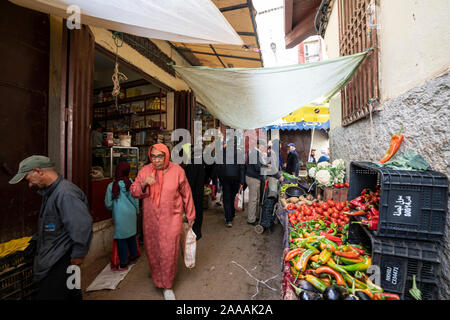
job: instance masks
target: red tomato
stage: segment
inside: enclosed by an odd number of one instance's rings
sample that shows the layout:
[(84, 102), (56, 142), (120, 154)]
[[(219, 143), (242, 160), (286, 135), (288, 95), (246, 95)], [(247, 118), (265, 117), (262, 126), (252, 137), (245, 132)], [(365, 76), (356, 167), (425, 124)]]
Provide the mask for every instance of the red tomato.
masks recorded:
[(329, 209), (329, 205), (328, 204), (324, 202), (324, 203), (321, 204), (321, 208), (324, 210), (328, 210)]
[(349, 183), (347, 182), (345, 182), (344, 185), (346, 188), (349, 188)]
[(336, 203), (332, 200), (330, 199), (325, 202), (330, 206), (328, 207), (333, 207), (335, 204)]
[(320, 208), (317, 208), (316, 211), (317, 213), (322, 215), (324, 212), (324, 210)]

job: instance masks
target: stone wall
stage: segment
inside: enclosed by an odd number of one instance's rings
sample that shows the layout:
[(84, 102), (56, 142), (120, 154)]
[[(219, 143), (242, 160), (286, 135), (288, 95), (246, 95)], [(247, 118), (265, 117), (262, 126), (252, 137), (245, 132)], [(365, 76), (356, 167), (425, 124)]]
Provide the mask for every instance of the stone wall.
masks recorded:
[[(380, 111), (373, 115), (371, 119), (361, 120), (347, 127), (338, 127), (330, 131), (330, 148), (332, 160), (340, 158), (344, 159), (348, 169), (350, 161), (377, 161), (382, 158), (389, 146), (391, 135), (399, 131), (402, 124), (405, 137), (399, 152), (410, 150), (422, 155), (434, 170), (450, 176), (450, 133), (449, 119), (450, 115), (450, 71), (447, 72), (395, 98), (385, 102), (381, 107)], [(449, 233), (450, 217), (447, 216), (446, 233), (441, 252), (441, 271), (438, 271), (441, 291), (440, 296), (445, 299), (450, 299), (450, 275), (446, 271), (450, 270), (450, 237)]]

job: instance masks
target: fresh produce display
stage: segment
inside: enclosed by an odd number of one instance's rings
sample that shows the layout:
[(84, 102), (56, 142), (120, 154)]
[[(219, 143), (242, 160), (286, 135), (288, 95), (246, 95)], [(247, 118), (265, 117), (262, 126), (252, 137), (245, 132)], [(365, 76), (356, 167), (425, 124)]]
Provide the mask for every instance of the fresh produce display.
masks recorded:
[[(350, 219), (347, 213), (350, 213), (350, 209), (347, 205), (347, 202), (341, 202), (337, 203), (332, 200), (328, 200), (321, 203), (313, 202), (309, 205), (302, 202), (300, 205), (288, 204), (285, 208), (294, 212), (288, 214), (289, 221), (292, 227), (298, 227), (307, 221), (316, 220), (319, 225), (315, 230), (323, 231), (323, 229), (334, 226), (337, 231), (342, 231), (343, 227), (349, 223)], [(308, 223), (306, 226), (309, 227)]]
[(360, 196), (353, 200), (349, 201), (349, 208), (357, 210), (346, 215), (350, 216), (364, 216), (367, 218), (357, 222), (351, 222), (354, 223), (361, 224), (367, 227), (368, 229), (373, 231), (378, 229), (379, 215), (380, 190), (378, 186), (375, 192), (368, 189), (363, 189)]
[(340, 184), (344, 183), (345, 173), (345, 165), (343, 159), (336, 159), (332, 163), (326, 162), (321, 162), (314, 166), (309, 169), (308, 174), (312, 178), (313, 178), (315, 182), (320, 188), (331, 187), (336, 184)]
[[(285, 256), (285, 261), (290, 264), (291, 276), (289, 282), (300, 300), (401, 300), (397, 294), (385, 293), (383, 289), (373, 283), (365, 272), (371, 265), (371, 257), (367, 249), (359, 245), (347, 243), (346, 239), (348, 228), (348, 223), (339, 224), (335, 222), (328, 225), (326, 217), (322, 219), (314, 219), (292, 224), (293, 228), (289, 235), (289, 250)], [(339, 220), (338, 216), (333, 218), (334, 211), (331, 219)]]
[(299, 207), (304, 204), (308, 205), (312, 205), (316, 201), (311, 195), (303, 196), (303, 195), (299, 197), (281, 198), (280, 201), (284, 208), (290, 210), (295, 210)]

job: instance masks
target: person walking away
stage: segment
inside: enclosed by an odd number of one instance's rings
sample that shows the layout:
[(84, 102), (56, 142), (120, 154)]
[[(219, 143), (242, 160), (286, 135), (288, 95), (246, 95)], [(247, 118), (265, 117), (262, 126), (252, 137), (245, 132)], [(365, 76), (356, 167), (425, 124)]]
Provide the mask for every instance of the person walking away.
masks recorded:
[[(37, 282), (38, 290), (34, 299), (39, 300), (82, 300), (81, 288), (75, 286), (69, 286), (70, 279), (84, 260), (88, 252), (93, 234), (92, 221), (86, 196), (77, 186), (62, 177), (54, 168), (55, 164), (46, 156), (33, 155), (20, 162), (18, 172), (8, 183), (16, 184), (25, 179), (31, 189), (37, 188), (39, 193), (42, 197), (42, 203), (39, 215), (37, 231), (30, 241), (30, 248), (34, 248), (35, 253), (33, 266), (34, 282)], [(75, 267), (69, 269), (70, 265)]]
[(128, 265), (135, 264), (139, 255), (138, 252), (136, 234), (137, 236), (137, 217), (139, 213), (139, 200), (132, 197), (129, 191), (131, 185), (133, 181), (129, 178), (130, 166), (127, 161), (120, 161), (116, 166), (115, 180), (108, 185), (105, 197), (105, 205), (107, 209), (112, 211), (112, 215), (114, 223), (114, 239), (117, 244), (117, 248), (120, 264), (114, 271), (119, 271), (128, 270)]
[(257, 212), (259, 212), (259, 208), (261, 191), (261, 183), (264, 179), (264, 178), (261, 172), (262, 168), (267, 165), (263, 160), (263, 155), (267, 154), (267, 144), (262, 140), (258, 142), (258, 147), (249, 150), (248, 161), (246, 171), (246, 182), (249, 188), (248, 210), (247, 217), (247, 223), (252, 225), (256, 225), (257, 219)]
[(201, 230), (203, 219), (203, 200), (205, 180), (205, 165), (202, 160), (201, 153), (201, 147), (199, 153), (199, 158), (197, 161), (202, 163), (196, 163), (196, 154), (193, 146), (189, 143), (187, 143), (188, 147), (187, 152), (188, 152), (187, 157), (182, 166), (184, 168), (186, 176), (190, 186), (192, 193), (195, 209), (195, 221), (192, 227), (193, 230), (196, 235), (196, 240), (199, 240), (202, 236)]
[(311, 149), (311, 153), (309, 157), (308, 162), (312, 163), (316, 163), (315, 154), (316, 149)]
[(150, 268), (152, 280), (155, 286), (163, 289), (164, 299), (169, 300), (176, 300), (172, 288), (177, 269), (177, 262), (180, 245), (183, 217), (184, 211), (190, 227), (195, 223), (195, 208), (191, 190), (184, 171), (180, 166), (170, 161), (170, 151), (166, 145), (160, 143), (152, 145), (149, 149), (150, 164), (146, 165), (138, 172), (138, 176), (130, 188), (131, 195), (135, 198), (143, 199), (143, 225), (144, 245)]
[(299, 157), (295, 147), (295, 144), (289, 142), (288, 147), (288, 154), (287, 159), (286, 172), (292, 175), (298, 176), (299, 172)]
[(328, 161), (327, 162), (331, 161), (330, 160), (330, 159), (328, 155), (328, 149), (326, 148), (322, 148), (321, 150), (321, 154), (322, 154), (320, 158), (318, 159), (317, 163)]
[[(216, 172), (220, 182), (222, 189), (223, 202), (225, 221), (225, 227), (232, 228), (232, 222), (235, 216), (235, 210), (234, 203), (235, 197), (239, 190), (245, 183), (245, 168), (244, 164), (238, 164), (238, 159), (237, 144), (229, 142), (225, 146), (223, 150), (223, 163), (216, 166)], [(233, 163), (228, 162), (226, 157), (227, 149), (233, 149)]]

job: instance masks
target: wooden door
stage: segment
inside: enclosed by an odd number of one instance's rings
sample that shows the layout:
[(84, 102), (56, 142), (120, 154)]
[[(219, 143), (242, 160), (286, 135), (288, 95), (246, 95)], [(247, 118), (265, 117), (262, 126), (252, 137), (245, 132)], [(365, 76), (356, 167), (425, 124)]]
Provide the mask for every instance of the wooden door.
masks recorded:
[(186, 129), (191, 132), (191, 136), (193, 137), (194, 126), (195, 112), (195, 97), (192, 91), (176, 91), (174, 96), (175, 112), (175, 129), (182, 128)]
[(2, 101), (0, 105), (0, 205), (0, 243), (32, 234), (36, 231), (37, 220), (41, 203), (41, 197), (34, 190), (30, 190), (25, 181), (11, 186), (7, 182), (16, 174), (20, 161), (33, 154), (47, 155), (48, 149), (48, 104), (50, 31), (48, 15), (15, 5), (8, 1), (0, 1), (0, 96)]
[(84, 191), (86, 195), (90, 195), (91, 143), (92, 109), (93, 97), (94, 67), (94, 50), (95, 42), (94, 37), (89, 28), (83, 25), (81, 29), (69, 31), (68, 36), (67, 97), (66, 109), (67, 107), (67, 142), (66, 153), (67, 179), (70, 180)]

